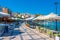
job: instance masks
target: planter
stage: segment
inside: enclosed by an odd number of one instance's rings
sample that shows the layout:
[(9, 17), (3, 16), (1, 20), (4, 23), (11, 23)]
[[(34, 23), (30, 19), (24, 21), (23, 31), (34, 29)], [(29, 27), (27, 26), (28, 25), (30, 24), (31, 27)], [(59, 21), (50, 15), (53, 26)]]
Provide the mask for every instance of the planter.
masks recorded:
[(52, 37), (52, 33), (53, 32), (49, 31), (46, 33), (48, 34), (51, 39)]
[(40, 28), (41, 32), (42, 34), (44, 29), (44, 28)]
[(55, 37), (53, 38), (56, 40), (60, 40), (60, 34), (54, 34)]
[(56, 35), (55, 40), (60, 40), (60, 37), (58, 35), (57, 37)]
[(44, 29), (44, 33), (47, 33), (47, 29), (45, 27)]
[(36, 26), (36, 30), (39, 30), (39, 28), (40, 27)]

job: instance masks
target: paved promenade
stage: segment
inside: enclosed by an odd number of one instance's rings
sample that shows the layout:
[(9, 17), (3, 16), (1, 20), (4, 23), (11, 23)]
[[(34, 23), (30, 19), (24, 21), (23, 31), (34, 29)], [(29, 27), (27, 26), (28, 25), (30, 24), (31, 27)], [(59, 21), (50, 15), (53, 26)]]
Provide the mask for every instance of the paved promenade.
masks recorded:
[[(19, 28), (15, 28), (12, 34), (10, 33), (7, 34), (10, 36), (6, 36), (0, 37), (0, 40), (53, 40), (51, 39), (47, 36), (41, 33), (40, 33), (34, 29), (29, 28), (24, 24), (26, 23), (22, 23), (20, 27)], [(4, 35), (6, 35), (5, 33)]]

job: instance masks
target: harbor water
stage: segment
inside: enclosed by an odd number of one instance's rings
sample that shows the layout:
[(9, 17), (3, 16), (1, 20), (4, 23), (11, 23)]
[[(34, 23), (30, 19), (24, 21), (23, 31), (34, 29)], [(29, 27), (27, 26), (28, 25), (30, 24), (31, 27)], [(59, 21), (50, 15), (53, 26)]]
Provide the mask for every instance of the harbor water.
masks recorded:
[[(60, 22), (57, 22), (57, 24), (56, 24), (56, 22), (47, 22), (45, 23), (45, 27), (51, 29), (51, 30), (56, 30), (56, 27), (57, 27), (57, 31), (60, 31)], [(57, 26), (56, 26), (57, 25)]]
[[(38, 24), (39, 24), (41, 27), (44, 27), (52, 30), (60, 31), (60, 22), (57, 22), (57, 24), (56, 24), (55, 20), (54, 22), (47, 22), (46, 20), (45, 22), (39, 22)], [(57, 27), (57, 30), (56, 30)], [(56, 26), (57, 25), (57, 26)]]

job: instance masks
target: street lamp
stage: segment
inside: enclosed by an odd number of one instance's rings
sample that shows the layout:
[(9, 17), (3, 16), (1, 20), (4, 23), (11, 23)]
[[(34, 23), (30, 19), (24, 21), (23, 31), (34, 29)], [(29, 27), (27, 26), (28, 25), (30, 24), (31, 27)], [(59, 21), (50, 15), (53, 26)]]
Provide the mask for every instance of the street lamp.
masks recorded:
[[(57, 15), (57, 8), (58, 2), (53, 3), (55, 4), (56, 8), (55, 10)], [(56, 32), (57, 30), (57, 18), (56, 20)]]

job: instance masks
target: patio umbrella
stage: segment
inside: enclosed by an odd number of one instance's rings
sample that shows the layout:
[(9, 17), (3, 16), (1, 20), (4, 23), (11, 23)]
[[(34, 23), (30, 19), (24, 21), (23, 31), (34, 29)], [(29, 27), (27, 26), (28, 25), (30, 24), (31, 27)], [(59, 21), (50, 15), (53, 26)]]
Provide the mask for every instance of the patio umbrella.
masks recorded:
[(47, 19), (49, 19), (53, 21), (54, 20), (60, 20), (60, 16), (56, 15), (58, 14), (51, 13), (48, 15), (44, 17)]
[(35, 17), (28, 17), (30, 18), (26, 18), (25, 20), (31, 20)]
[[(53, 12), (48, 15), (44, 15), (44, 16), (39, 16), (34, 19), (34, 20), (51, 20), (51, 21), (56, 21), (57, 20), (57, 21), (60, 21), (60, 16), (57, 15), (57, 14), (54, 14)], [(56, 24), (56, 29), (57, 29), (57, 24)], [(57, 23), (57, 22), (56, 23)]]
[(47, 20), (52, 19), (50, 20), (54, 19), (58, 19), (56, 20), (60, 19), (60, 15), (59, 17), (56, 13), (55, 15), (53, 12), (48, 15), (39, 16), (33, 19), (34, 20)]
[(34, 20), (44, 20), (45, 19), (44, 16), (39, 16), (33, 19)]

